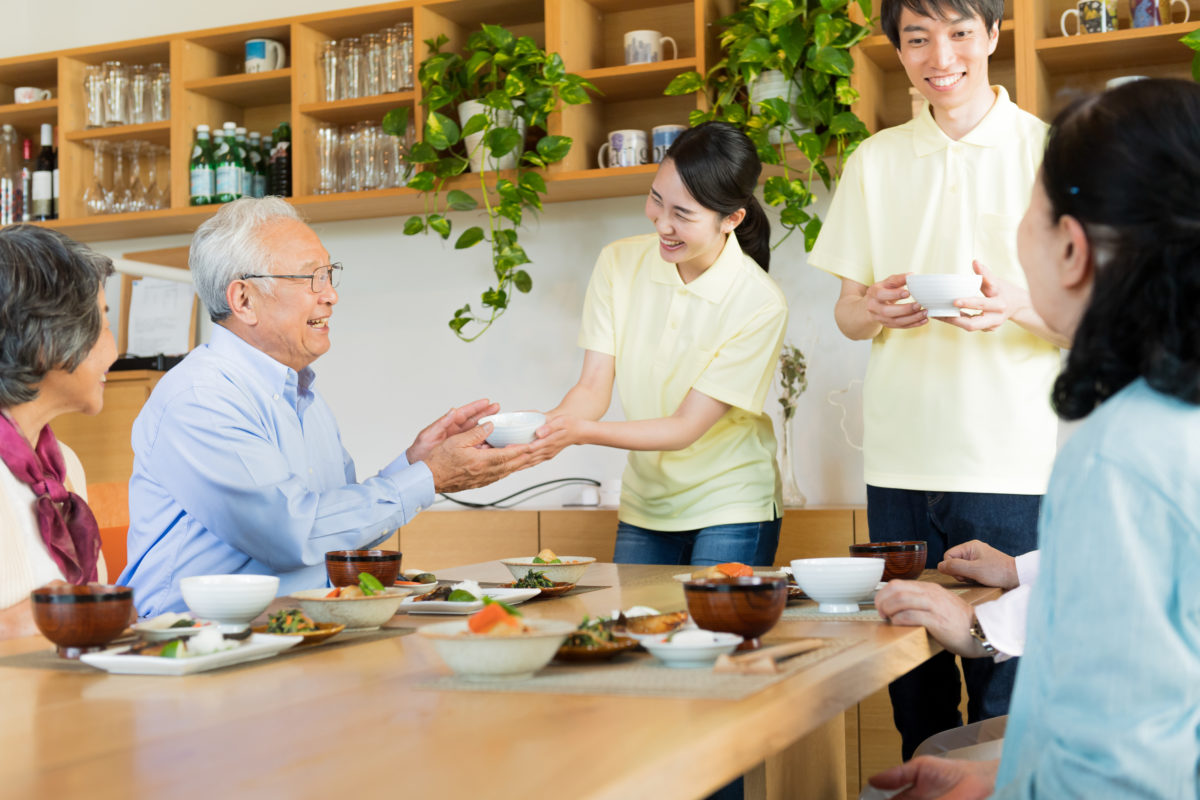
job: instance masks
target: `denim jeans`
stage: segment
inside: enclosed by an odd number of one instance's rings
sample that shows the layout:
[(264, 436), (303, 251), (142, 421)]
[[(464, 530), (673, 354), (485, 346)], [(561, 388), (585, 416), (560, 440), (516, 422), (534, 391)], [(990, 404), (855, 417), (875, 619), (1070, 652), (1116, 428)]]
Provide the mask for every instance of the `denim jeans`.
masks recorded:
[[(943, 559), (946, 549), (976, 538), (1010, 555), (1020, 555), (1037, 547), (1037, 520), (1041, 496), (959, 492), (931, 492), (867, 486), (868, 527), (871, 541), (926, 540), (928, 546), (926, 568), (934, 568)], [(962, 725), (959, 706), (961, 689), (954, 654), (944, 651), (893, 682), (889, 687), (896, 727), (901, 732), (903, 759), (908, 760), (918, 745), (929, 736)], [(968, 722), (973, 722), (1007, 714), (1019, 659), (1011, 659), (998, 664), (988, 657), (961, 660), (968, 693)]]
[(658, 531), (618, 522), (614, 563), (637, 564), (712, 565), (736, 561), (754, 566), (769, 566), (773, 564), (779, 538), (781, 518), (765, 522), (726, 524), (685, 531)]

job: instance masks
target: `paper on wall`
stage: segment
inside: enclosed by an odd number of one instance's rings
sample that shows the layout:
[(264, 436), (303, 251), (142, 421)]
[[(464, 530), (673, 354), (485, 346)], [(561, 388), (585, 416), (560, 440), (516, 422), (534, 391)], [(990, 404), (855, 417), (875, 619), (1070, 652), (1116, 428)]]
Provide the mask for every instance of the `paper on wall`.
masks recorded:
[(153, 278), (141, 278), (133, 282), (129, 313), (128, 350), (129, 355), (147, 356), (160, 355), (182, 355), (188, 352), (192, 320), (192, 309), (195, 292), (192, 285)]

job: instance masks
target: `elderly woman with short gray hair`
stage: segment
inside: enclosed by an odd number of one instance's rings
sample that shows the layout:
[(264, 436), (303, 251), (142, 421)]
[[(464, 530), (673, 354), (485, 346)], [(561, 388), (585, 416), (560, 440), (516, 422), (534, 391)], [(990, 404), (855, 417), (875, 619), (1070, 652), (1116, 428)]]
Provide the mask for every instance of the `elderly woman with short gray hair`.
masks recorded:
[(102, 408), (105, 375), (116, 356), (116, 346), (106, 318), (105, 278), (113, 273), (112, 260), (57, 232), (29, 225), (0, 228), (0, 638), (35, 634), (28, 595), (33, 588), (59, 580), (79, 584), (106, 579), (97, 523), (85, 500), (86, 485), (81, 464), (73, 452), (56, 440), (49, 423), (59, 415), (72, 412), (95, 414)]

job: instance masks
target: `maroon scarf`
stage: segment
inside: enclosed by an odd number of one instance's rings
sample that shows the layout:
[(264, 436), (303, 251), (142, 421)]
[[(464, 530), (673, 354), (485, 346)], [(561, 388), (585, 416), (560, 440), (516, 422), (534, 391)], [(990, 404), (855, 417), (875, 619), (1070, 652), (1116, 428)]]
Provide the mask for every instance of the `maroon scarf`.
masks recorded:
[(97, 522), (91, 510), (81, 497), (67, 490), (63, 483), (66, 473), (64, 459), (56, 438), (48, 425), (44, 426), (39, 436), (36, 450), (32, 449), (13, 421), (5, 414), (0, 414), (0, 458), (17, 479), (28, 485), (36, 496), (37, 523), (43, 540), (51, 556), (70, 583), (80, 585), (97, 580), (100, 538)]

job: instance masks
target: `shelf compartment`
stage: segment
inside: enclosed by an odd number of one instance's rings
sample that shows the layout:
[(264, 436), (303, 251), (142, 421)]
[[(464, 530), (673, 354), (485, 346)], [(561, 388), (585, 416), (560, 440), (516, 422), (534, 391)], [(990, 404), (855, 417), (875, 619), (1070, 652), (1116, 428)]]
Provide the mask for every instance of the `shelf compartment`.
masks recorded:
[(76, 142), (84, 142), (95, 139), (100, 139), (111, 142), (118, 142), (138, 140), (164, 146), (170, 146), (170, 121), (164, 121), (139, 124), (87, 129), (72, 131), (66, 134), (66, 140)]
[(604, 68), (585, 71), (579, 74), (594, 84), (603, 92), (601, 99), (607, 102), (615, 102), (661, 95), (676, 76), (684, 72), (698, 69), (696, 58), (682, 58), (666, 61)]
[(244, 108), (285, 104), (289, 102), (291, 93), (292, 68), (288, 67), (270, 72), (228, 75), (188, 81), (184, 85), (185, 89), (232, 105)]
[(36, 127), (47, 123), (53, 125), (57, 125), (59, 102), (56, 97), (48, 100), (25, 104), (19, 104), (15, 103), (0, 105), (0, 124), (10, 124), (19, 129)]
[[(884, 34), (876, 34), (866, 37), (857, 47), (859, 52), (871, 60), (876, 66), (885, 71), (903, 71), (896, 49)], [(1001, 20), (999, 40), (996, 51), (991, 56), (991, 61), (1013, 59), (1015, 50), (1014, 40), (1015, 22), (1011, 19)]]
[(380, 120), (389, 110), (404, 105), (413, 106), (415, 95), (413, 91), (404, 92), (327, 102), (301, 104), (298, 108), (300, 114), (324, 121), (337, 124), (349, 124), (367, 119)]
[(1044, 67), (1056, 72), (1133, 68), (1144, 65), (1172, 64), (1190, 62), (1193, 52), (1178, 40), (1196, 28), (1196, 23), (1180, 23), (1153, 27), (1124, 29), (1110, 32), (1067, 37), (1057, 36), (1038, 40), (1034, 46)]

